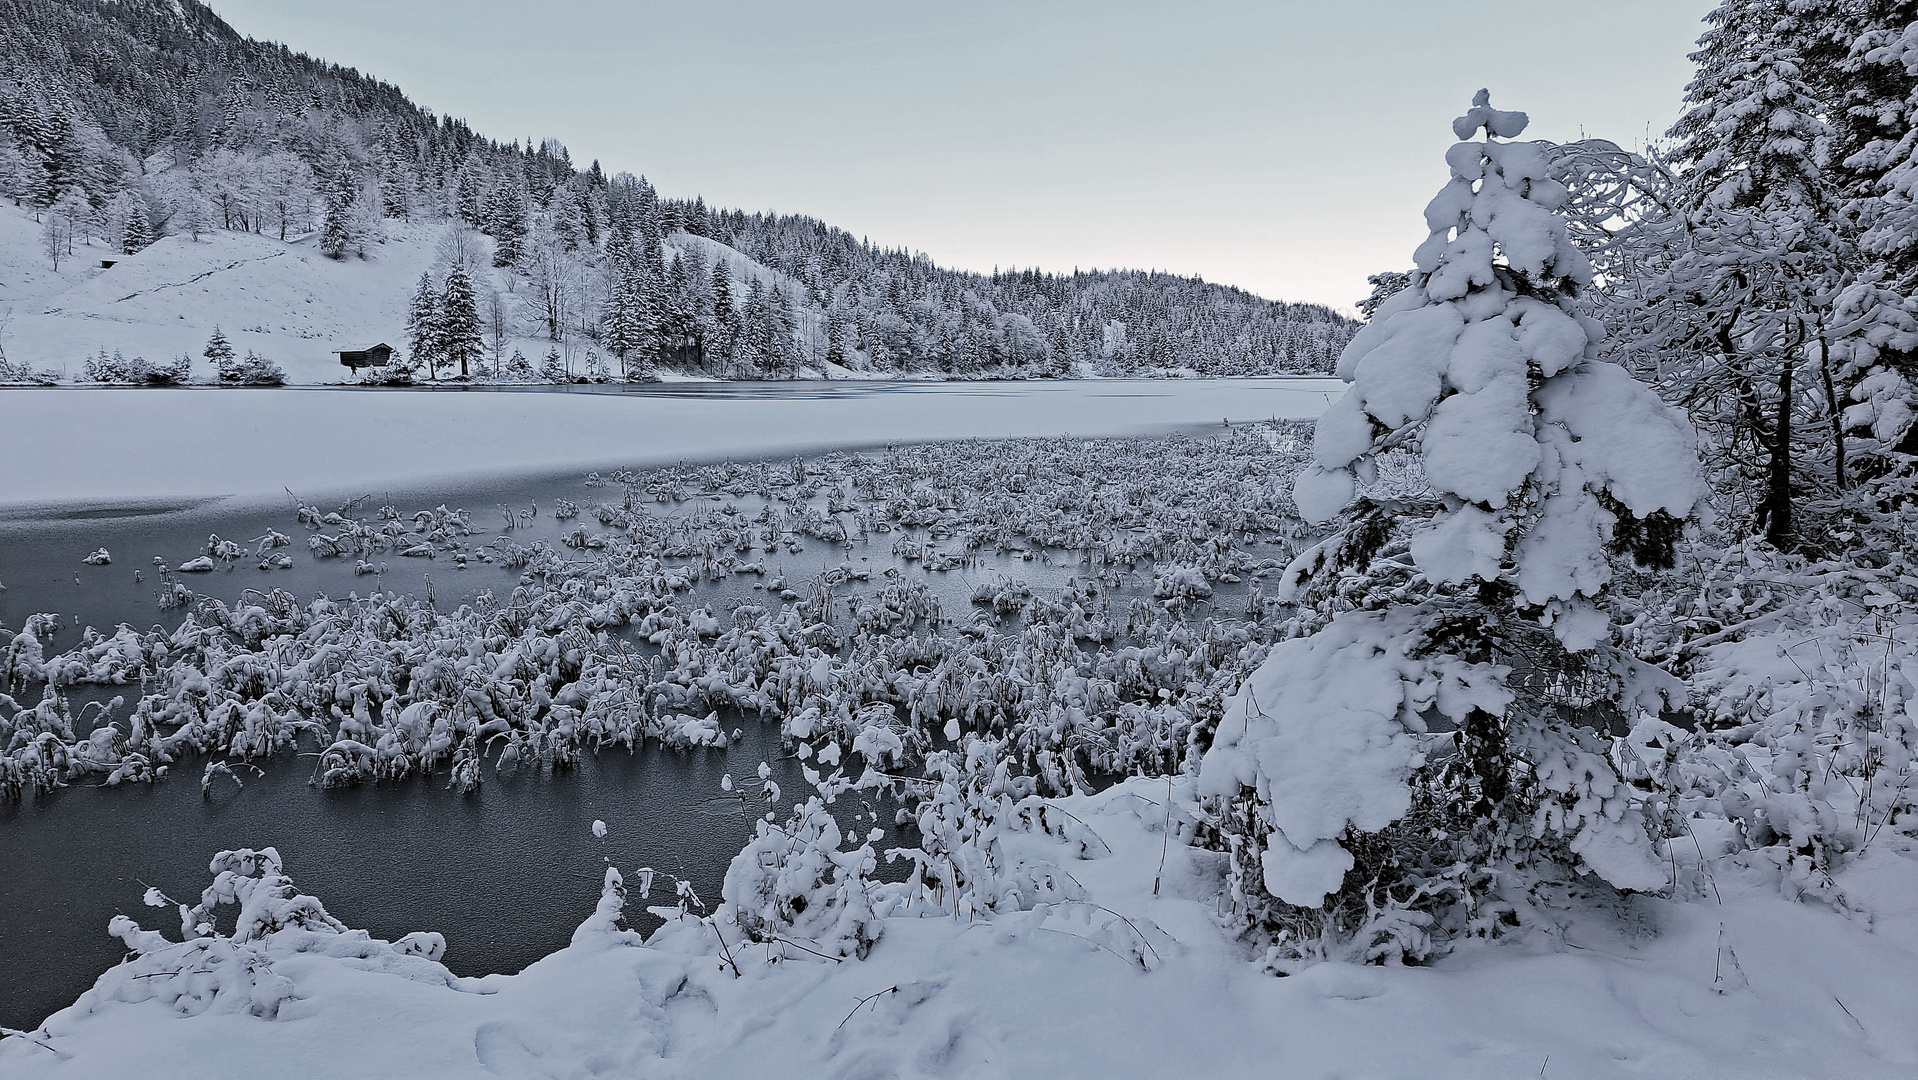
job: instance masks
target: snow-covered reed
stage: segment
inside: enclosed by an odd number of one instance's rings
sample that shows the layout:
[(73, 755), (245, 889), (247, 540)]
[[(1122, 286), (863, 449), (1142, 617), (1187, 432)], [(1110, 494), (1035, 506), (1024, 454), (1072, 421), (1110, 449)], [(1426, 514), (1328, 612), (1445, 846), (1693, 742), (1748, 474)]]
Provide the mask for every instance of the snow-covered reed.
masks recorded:
[[(177, 628), (83, 630), (79, 643), (52, 653), (60, 619), (35, 615), (0, 647), (0, 794), (15, 799), (95, 775), (108, 785), (159, 780), (177, 763), (199, 755), (258, 760), (305, 747), (317, 753), (313, 782), (326, 787), (446, 771), (453, 786), (470, 791), (491, 767), (568, 769), (586, 752), (653, 741), (676, 748), (727, 744), (726, 713), (757, 712), (841, 774), (879, 778), (969, 734), (990, 737), (1046, 793), (1084, 788), (1090, 775), (1173, 770), (1284, 623), (1257, 592), (1237, 611), (1213, 607), (1213, 588), (1277, 569), (1290, 552), (1282, 481), (1302, 454), (1295, 433), (1240, 430), (1218, 437), (1136, 441), (1059, 439), (918, 446), (874, 454), (619, 473), (589, 481), (611, 497), (579, 512), (561, 547), (500, 536), (483, 543), (469, 514), (442, 506), (420, 512), (298, 509), (310, 553), (377, 573), (378, 555), (503, 564), (521, 571), (517, 586), (444, 612), (433, 599), (389, 593), (305, 600), (279, 589), (249, 590), (234, 603), (196, 594), (162, 566), (163, 600), (191, 608)], [(981, 585), (967, 614), (946, 611), (929, 579), (985, 555), (1008, 555), (1070, 570), (1064, 588), (1036, 590), (1009, 579)], [(214, 536), (191, 565), (287, 558), (288, 537), (272, 530), (248, 547)], [(807, 582), (767, 568), (818, 545), (847, 552)], [(766, 598), (718, 609), (701, 592), (738, 575)], [(1250, 550), (1258, 540), (1277, 544), (1268, 558)]]

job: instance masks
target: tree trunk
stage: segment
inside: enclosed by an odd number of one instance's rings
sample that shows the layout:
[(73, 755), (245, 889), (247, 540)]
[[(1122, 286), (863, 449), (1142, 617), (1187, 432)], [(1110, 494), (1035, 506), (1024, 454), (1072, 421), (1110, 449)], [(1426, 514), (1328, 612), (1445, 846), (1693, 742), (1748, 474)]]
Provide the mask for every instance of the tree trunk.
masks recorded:
[(1834, 487), (1841, 497), (1846, 484), (1846, 469), (1843, 410), (1832, 379), (1829, 351), (1829, 340), (1821, 333), (1819, 340), (1820, 350), (1820, 367), (1830, 411), (1830, 423), (1834, 445)]
[(1795, 361), (1788, 358), (1784, 362), (1779, 375), (1777, 413), (1773, 427), (1765, 506), (1766, 538), (1776, 549), (1787, 550), (1791, 549), (1793, 528), (1790, 484), (1791, 462), (1791, 417)]

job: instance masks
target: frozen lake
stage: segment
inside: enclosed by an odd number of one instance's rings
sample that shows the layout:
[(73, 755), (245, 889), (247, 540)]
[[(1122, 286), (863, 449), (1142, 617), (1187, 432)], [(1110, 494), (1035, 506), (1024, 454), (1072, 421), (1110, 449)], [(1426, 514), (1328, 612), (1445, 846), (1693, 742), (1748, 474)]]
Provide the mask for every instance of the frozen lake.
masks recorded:
[[(492, 534), (498, 506), (546, 508), (512, 537), (555, 544), (565, 527), (550, 515), (557, 497), (587, 505), (610, 495), (582, 484), (586, 468), (756, 457), (957, 437), (1222, 432), (1221, 422), (1316, 414), (1338, 382), (1269, 380), (970, 384), (777, 384), (766, 391), (726, 384), (560, 392), (140, 391), (0, 391), (5, 504), (0, 523), (0, 626), (18, 629), (33, 612), (58, 613), (64, 626), (175, 625), (184, 613), (157, 607), (152, 555), (176, 564), (198, 553), (211, 532), (243, 543), (274, 528), (294, 537), (292, 567), (262, 572), (246, 561), (184, 580), (198, 593), (235, 602), (246, 589), (280, 588), (299, 596), (385, 590), (420, 595), (430, 576), (443, 608), (485, 589), (509, 592), (519, 573), (498, 565), (384, 557), (379, 577), (355, 577), (350, 560), (311, 558), (285, 487), (316, 502), (369, 493), (402, 509), (462, 505)], [(591, 905), (600, 858), (682, 873), (715, 902), (719, 875), (747, 833), (737, 806), (713, 803), (721, 772), (744, 777), (768, 759), (791, 794), (803, 788), (772, 724), (740, 713), (725, 719), (745, 736), (726, 750), (603, 752), (560, 779), (522, 770), (466, 798), (445, 790), (445, 774), (320, 793), (307, 785), (312, 758), (282, 757), (201, 799), (196, 760), (162, 783), (108, 791), (87, 783), (0, 810), (0, 968), (40, 972), (36, 979), (0, 981), (0, 1024), (24, 1028), (71, 999), (120, 954), (103, 925), (113, 912), (136, 913), (142, 880), (188, 899), (204, 884), (205, 860), (219, 848), (278, 844), (295, 879), (351, 924), (391, 937), (419, 928), (447, 932), (450, 964), (460, 972), (511, 971), (559, 946)], [(976, 584), (1016, 577), (1038, 590), (1063, 586), (1073, 569), (1013, 552), (984, 552), (963, 568), (924, 576), (950, 614), (963, 615)], [(884, 567), (888, 549), (817, 544), (764, 560), (798, 582), (849, 560)], [(767, 603), (754, 578), (698, 586), (701, 604)], [(78, 423), (76, 411), (97, 400), (119, 430)], [(102, 545), (114, 552), (110, 566), (83, 565), (81, 556)], [(108, 444), (121, 440), (165, 451), (115, 455)], [(598, 817), (613, 827), (603, 841), (587, 828)], [(62, 422), (81, 435), (47, 443)], [(49, 649), (73, 646), (64, 630)]]
[(1218, 427), (1221, 422), (1316, 416), (1344, 389), (1335, 379), (1260, 378), (1215, 380), (1087, 380), (1052, 382), (684, 383), (541, 389), (0, 389), (0, 508), (70, 504), (117, 509), (163, 506), (210, 498), (317, 498), (508, 474), (578, 474), (596, 468), (772, 456), (903, 442), (1052, 435), (1124, 436)]

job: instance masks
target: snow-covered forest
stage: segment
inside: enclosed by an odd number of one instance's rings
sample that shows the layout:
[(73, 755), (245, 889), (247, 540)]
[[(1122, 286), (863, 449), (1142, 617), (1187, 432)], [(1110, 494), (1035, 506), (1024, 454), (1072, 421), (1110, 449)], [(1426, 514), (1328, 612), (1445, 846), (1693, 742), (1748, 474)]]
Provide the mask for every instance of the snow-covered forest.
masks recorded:
[[(120, 915), (109, 928), (130, 953), (73, 1007), (0, 1042), (0, 1064), (28, 1076), (124, 1070), (164, 1049), (186, 1061), (294, 1062), (348, 1022), (399, 1072), (707, 1074), (779, 1061), (817, 1075), (1907, 1076), (1918, 1056), (1918, 316), (1918, 3), (1895, 0), (1725, 0), (1708, 16), (1682, 112), (1657, 146), (1527, 140), (1530, 117), (1482, 90), (1455, 120), (1436, 182), (1410, 268), (1377, 274), (1355, 337), (1319, 321), (1347, 390), (1312, 425), (1240, 424), (1209, 438), (1023, 440), (595, 474), (596, 505), (565, 504), (564, 552), (457, 508), (305, 507), (251, 547), (212, 539), (196, 570), (308, 556), (374, 572), (389, 554), (522, 569), (512, 593), (444, 611), (427, 596), (310, 600), (267, 588), (234, 605), (196, 594), (185, 565), (157, 570), (176, 626), (71, 634), (52, 613), (15, 628), (0, 656), (0, 796), (40, 799), (73, 782), (227, 784), (234, 765), (306, 748), (323, 789), (426, 773), (467, 791), (510, 764), (564, 773), (582, 757), (652, 742), (699, 754), (728, 744), (728, 715), (774, 724), (806, 785), (783, 791), (766, 765), (725, 789), (754, 812), (716, 898), (650, 866), (595, 864), (572, 945), (520, 974), (461, 979), (442, 964), (457, 926), (381, 940), (333, 918), (272, 848), (219, 851), (198, 903), (147, 890), (173, 937)], [(382, 213), (437, 197), (491, 240), (418, 287), (422, 351), (480, 364), (487, 342), (428, 333), (488, 266), (560, 275), (566, 251), (615, 270), (596, 342), (640, 377), (659, 365), (758, 374), (825, 360), (909, 369), (1113, 363), (1199, 368), (1191, 343), (1250, 333), (1274, 364), (1286, 350), (1280, 309), (1212, 287), (1129, 274), (971, 278), (850, 243), (815, 222), (717, 213), (569, 165), (562, 150), (488, 146), (443, 123), (406, 146), (466, 143), (442, 178), (335, 186), (328, 221), (352, 245), (352, 201), (378, 191)], [(988, 551), (1071, 573), (1059, 587), (1000, 579), (951, 612), (929, 585)], [(810, 545), (847, 558), (802, 581), (773, 565)], [(685, 257), (716, 240), (778, 277)], [(745, 576), (758, 593), (722, 612), (699, 592)], [(813, 327), (825, 352), (775, 362), (764, 342), (800, 340)], [(733, 294), (747, 302), (693, 310), (675, 331), (672, 298)], [(876, 806), (894, 807), (912, 839), (882, 850)], [(825, 321), (786, 318), (802, 285)]]
[[(136, 255), (162, 236), (201, 238), (229, 230), (305, 244), (333, 260), (385, 259), (388, 239), (402, 244), (426, 223), (455, 235), (424, 243), (427, 279), (388, 300), (346, 339), (387, 333), (403, 354), (389, 381), (458, 376), (512, 381), (651, 380), (660, 371), (732, 379), (857, 374), (948, 377), (1169, 373), (1232, 375), (1327, 371), (1355, 325), (1325, 306), (1269, 301), (1235, 288), (1154, 272), (1005, 270), (988, 275), (943, 270), (921, 253), (882, 248), (809, 217), (709, 208), (702, 198), (663, 197), (642, 177), (577, 167), (562, 144), (499, 143), (413, 105), (397, 88), (275, 45), (243, 38), (197, 1), (5, 0), (0, 22), (0, 193), (31, 212), (39, 230), (37, 260), (57, 272), (62, 260)], [(33, 356), (22, 341), (2, 375), (26, 382), (54, 367), (53, 379), (140, 381), (178, 358), (145, 356), (146, 366), (84, 372), (46, 344)], [(196, 312), (203, 341), (221, 313)]]

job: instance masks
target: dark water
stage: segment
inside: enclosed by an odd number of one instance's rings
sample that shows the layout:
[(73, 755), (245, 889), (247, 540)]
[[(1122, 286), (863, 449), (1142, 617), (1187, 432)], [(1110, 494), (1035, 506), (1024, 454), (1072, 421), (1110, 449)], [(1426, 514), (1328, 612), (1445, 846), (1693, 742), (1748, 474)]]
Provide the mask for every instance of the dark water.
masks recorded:
[[(142, 906), (148, 884), (190, 904), (210, 882), (207, 861), (220, 848), (277, 846), (294, 881), (343, 922), (389, 940), (412, 930), (439, 930), (449, 941), (445, 962), (458, 974), (512, 972), (568, 943), (572, 929), (594, 909), (607, 859), (627, 873), (647, 865), (658, 871), (650, 904), (672, 903), (672, 873), (686, 878), (708, 904), (716, 904), (725, 867), (752, 831), (738, 800), (724, 798), (720, 776), (750, 777), (762, 760), (772, 763), (787, 806), (807, 790), (793, 760), (780, 758), (777, 725), (734, 716), (744, 735), (727, 750), (607, 752), (557, 776), (492, 773), (478, 793), (466, 797), (447, 790), (442, 776), (323, 792), (307, 785), (311, 760), (291, 756), (264, 763), (264, 776), (242, 769), (243, 789), (217, 780), (210, 798), (202, 798), (195, 762), (160, 784), (67, 788), (47, 799), (0, 806), (0, 1025), (28, 1029), (71, 1002), (124, 953), (105, 925), (118, 912), (177, 938), (177, 912)], [(658, 924), (635, 894), (628, 904), (628, 924), (647, 930)], [(889, 834), (879, 849), (901, 842), (889, 807), (874, 807)], [(838, 817), (849, 826), (862, 806), (842, 796)], [(604, 839), (590, 831), (595, 818), (608, 823)]]
[[(569, 773), (497, 776), (489, 765), (483, 790), (468, 798), (445, 790), (446, 775), (322, 792), (308, 785), (312, 759), (289, 756), (263, 763), (264, 776), (242, 769), (243, 789), (219, 779), (209, 800), (199, 790), (200, 760), (186, 761), (160, 784), (67, 788), (41, 800), (0, 807), (0, 1025), (27, 1029), (71, 1001), (123, 953), (105, 926), (116, 912), (176, 937), (178, 915), (140, 903), (147, 884), (191, 904), (208, 883), (207, 861), (221, 848), (277, 846), (293, 880), (347, 924), (389, 938), (417, 929), (448, 936), (447, 964), (459, 974), (511, 972), (563, 945), (595, 904), (606, 858), (628, 872), (642, 865), (683, 875), (709, 903), (716, 903), (723, 871), (750, 831), (737, 803), (721, 800), (720, 776), (751, 777), (762, 760), (772, 764), (787, 807), (809, 790), (779, 746), (777, 724), (742, 715), (725, 719), (744, 736), (727, 750), (607, 752)], [(442, 611), (487, 588), (504, 595), (518, 582), (518, 571), (482, 563), (460, 572), (448, 561), (377, 555), (385, 574), (355, 577), (351, 559), (313, 557), (290, 499), (284, 507), (157, 504), (80, 507), (0, 521), (0, 624), (15, 629), (33, 612), (57, 612), (64, 628), (47, 643), (49, 654), (76, 645), (81, 627), (177, 625), (185, 611), (160, 609), (152, 555), (175, 565), (202, 553), (210, 532), (245, 544), (272, 527), (292, 538), (292, 569), (261, 571), (254, 560), (180, 579), (197, 593), (233, 602), (247, 589), (283, 588), (301, 597), (387, 590), (422, 595), (430, 583)], [(520, 543), (549, 542), (580, 523), (601, 532), (589, 509), (622, 489), (588, 487), (577, 474), (439, 490), (372, 493), (356, 514), (368, 518), (385, 502), (406, 513), (442, 504), (467, 508), (482, 531), (467, 540), (475, 547), (503, 534)], [(1008, 577), (1040, 588), (1061, 586), (1078, 569), (1002, 553), (950, 573), (905, 572), (935, 588), (948, 616), (967, 617), (970, 591), (977, 582)], [(841, 546), (809, 539), (802, 553), (765, 556), (766, 565), (799, 583), (845, 562), (874, 568), (867, 590), (885, 586), (893, 535)], [(776, 604), (750, 575), (703, 583), (682, 605), (723, 607), (731, 598)], [(527, 525), (502, 534), (500, 504), (541, 510)], [(559, 496), (581, 505), (581, 519), (555, 523), (550, 510)], [(691, 500), (649, 508), (660, 514), (684, 513), (719, 502)], [(890, 847), (902, 841), (887, 806), (876, 808)], [(83, 556), (104, 545), (114, 556), (110, 566), (84, 566)], [(836, 809), (847, 827), (861, 806), (849, 796)], [(606, 839), (591, 836), (595, 818), (608, 822)], [(755, 499), (728, 499), (753, 513)]]

